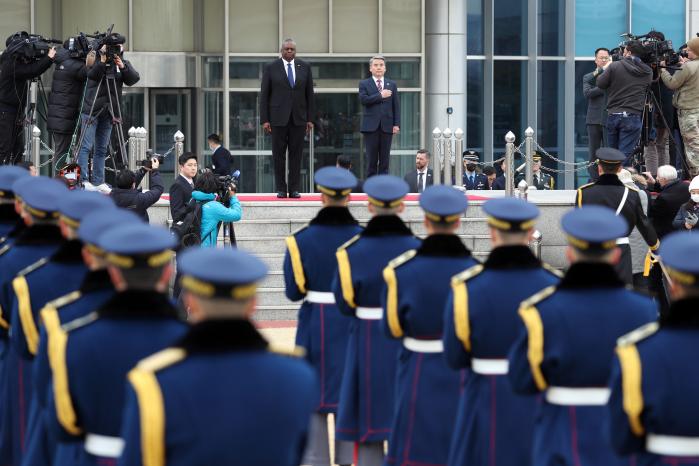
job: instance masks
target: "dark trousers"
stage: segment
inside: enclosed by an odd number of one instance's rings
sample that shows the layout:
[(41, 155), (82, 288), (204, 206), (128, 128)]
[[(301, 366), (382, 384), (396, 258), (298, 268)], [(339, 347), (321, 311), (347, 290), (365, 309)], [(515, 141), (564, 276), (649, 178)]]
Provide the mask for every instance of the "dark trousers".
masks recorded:
[[(305, 125), (300, 126), (294, 125), (290, 118), (290, 122), (285, 126), (272, 126), (272, 142), (273, 162), (275, 178), (275, 186), (277, 192), (291, 193), (300, 191), (300, 176), (301, 160), (303, 149), (305, 130)], [(288, 173), (288, 186), (286, 179), (286, 153), (288, 147), (289, 164)]]
[(52, 135), (54, 146), (54, 155), (57, 157), (61, 157), (69, 150), (72, 138), (72, 133), (63, 133), (53, 132)]
[(626, 159), (623, 165), (628, 166), (632, 164), (631, 157), (641, 137), (642, 123), (642, 119), (640, 114), (609, 114), (607, 121), (607, 134), (609, 147), (617, 149), (626, 155)]
[(14, 112), (0, 111), (0, 164), (18, 163), (22, 161), (24, 148), (24, 139), (23, 128), (21, 124), (17, 124), (17, 114)]
[(628, 285), (633, 285), (633, 280), (632, 265), (631, 250), (629, 244), (623, 244), (619, 246), (621, 253), (621, 257), (619, 262), (615, 267), (620, 279), (624, 281)]
[[(604, 144), (604, 127), (600, 124), (588, 124), (587, 126), (589, 157), (589, 161), (593, 163), (596, 159), (596, 152)], [(596, 181), (599, 177), (597, 165), (591, 165), (588, 169), (591, 181)]]
[(388, 174), (389, 168), (389, 162), (392, 138), (392, 133), (385, 133), (379, 129), (373, 132), (367, 132), (363, 133), (368, 164), (367, 171), (367, 178), (377, 174)]

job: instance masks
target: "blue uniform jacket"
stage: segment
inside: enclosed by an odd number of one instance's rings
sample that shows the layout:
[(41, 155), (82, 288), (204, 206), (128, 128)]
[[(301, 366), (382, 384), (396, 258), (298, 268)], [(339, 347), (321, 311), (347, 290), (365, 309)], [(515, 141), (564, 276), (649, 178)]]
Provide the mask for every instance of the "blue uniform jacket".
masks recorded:
[[(354, 317), (350, 325), (347, 355), (340, 394), (336, 438), (347, 441), (376, 442), (387, 440), (390, 434), (394, 402), (395, 374), (400, 343), (387, 338), (383, 332), (379, 320), (365, 320)], [(362, 233), (337, 250), (338, 268), (332, 287), (338, 309), (347, 315), (355, 317), (357, 307), (381, 308), (381, 297), (384, 284), (382, 273), (387, 263), (407, 250), (419, 247), (420, 242), (398, 216), (380, 216), (372, 218)]]
[(392, 134), (393, 126), (400, 126), (400, 104), (397, 85), (394, 81), (384, 77), (382, 80), (383, 89), (392, 91), (391, 97), (384, 99), (381, 95), (373, 78), (370, 77), (359, 82), (359, 97), (364, 109), (361, 124), (360, 132), (374, 132), (379, 130), (388, 134)]
[[(331, 292), (332, 279), (337, 269), (337, 262), (335, 255), (336, 249), (362, 230), (346, 207), (326, 207), (321, 210), (307, 227), (286, 238), (287, 248), (284, 261), (284, 274), (286, 295), (290, 300), (295, 301), (305, 298), (308, 291)], [(296, 344), (306, 349), (306, 359), (317, 371), (321, 388), (318, 412), (336, 412), (339, 398), (340, 385), (346, 356), (347, 340), (351, 319), (339, 312), (336, 305), (316, 303), (304, 301), (299, 309)]]
[(464, 171), (463, 176), (463, 186), (468, 190), (488, 190), (489, 188), (487, 177), (484, 173), (475, 173), (473, 181), (471, 181), (468, 173)]
[[(605, 264), (577, 263), (572, 265), (558, 286), (545, 289), (523, 302), (519, 312), (525, 327), (513, 346), (509, 358), (509, 377), (515, 391), (525, 394), (544, 392), (551, 387), (580, 388), (606, 388), (610, 376), (616, 342), (619, 337), (642, 325), (657, 320), (657, 313), (654, 303), (648, 298), (627, 290), (612, 266)], [(554, 404), (545, 401), (534, 432), (533, 465), (551, 464), (559, 457), (566, 465), (629, 465), (634, 459), (617, 456), (613, 451), (603, 428), (608, 419), (608, 411), (604, 405), (577, 406)]]
[(174, 346), (143, 360), (128, 374), (129, 383), (122, 434), (126, 446), (118, 465), (177, 466), (241, 465), (269, 466), (296, 466), (300, 464), (305, 445), (311, 415), (318, 404), (317, 381), (312, 369), (305, 361), (292, 355), (270, 352), (267, 343), (249, 321), (232, 319), (205, 321), (194, 325), (185, 337)]
[[(397, 465), (430, 464), (445, 464), (451, 438), (461, 386), (461, 373), (451, 370), (440, 352), (414, 352), (403, 346), (399, 351), (396, 385), (396, 401), (388, 452), (386, 462)], [(478, 263), (456, 235), (433, 235), (426, 238), (418, 249), (409, 250), (390, 262), (384, 271), (385, 287), (383, 304), (385, 312), (382, 320), (385, 333), (389, 338), (400, 339), (407, 337), (421, 340), (441, 342), (443, 322), (442, 313), (449, 293), (452, 276)], [(417, 277), (430, 277), (422, 281)]]
[(89, 314), (99, 308), (114, 295), (114, 288), (106, 269), (87, 272), (79, 289), (71, 292), (46, 304), (40, 313), (39, 342), (32, 369), (32, 376), (34, 392), (33, 405), (36, 409), (31, 418), (28, 430), (27, 447), (22, 466), (42, 466), (50, 463), (57, 449), (61, 450), (58, 455), (73, 455), (82, 449), (82, 442), (65, 442), (57, 446), (57, 436), (49, 434), (47, 427), (47, 418), (46, 408), (49, 392), (52, 388), (51, 381), (51, 371), (47, 349), (52, 345), (57, 334), (60, 339), (61, 325)]
[[(542, 265), (527, 246), (502, 246), (493, 249), (485, 263), (471, 268), (454, 277), (444, 315), (444, 348), (447, 361), (454, 369), (471, 368), (473, 358), (504, 361), (523, 324), (517, 313), (520, 302), (542, 289), (557, 283), (561, 273)], [(537, 403), (536, 397), (515, 395), (505, 374), (486, 375), (470, 371), (460, 402), (448, 461), (448, 465), (483, 464), (498, 466), (526, 466), (530, 465), (532, 435)]]
[(639, 464), (650, 466), (677, 465), (699, 466), (699, 454), (647, 454), (646, 443), (649, 435), (656, 435), (699, 439), (699, 373), (696, 369), (696, 356), (699, 352), (699, 298), (686, 298), (671, 304), (669, 311), (661, 317), (659, 325), (649, 324), (620, 339), (611, 380), (612, 393), (609, 404), (610, 414), (610, 427), (608, 431), (615, 450), (621, 454), (638, 453), (644, 458)]
[[(88, 433), (117, 438), (120, 434), (125, 393), (126, 374), (142, 359), (171, 345), (183, 336), (186, 331), (186, 325), (177, 319), (177, 312), (164, 294), (135, 290), (118, 293), (96, 311), (76, 320), (63, 324), (49, 355), (52, 368), (52, 388), (49, 392), (47, 407), (49, 432), (66, 441), (75, 440), (79, 441)], [(99, 465), (106, 459), (83, 452), (78, 458), (69, 463), (56, 462), (56, 466), (72, 464), (85, 465)]]

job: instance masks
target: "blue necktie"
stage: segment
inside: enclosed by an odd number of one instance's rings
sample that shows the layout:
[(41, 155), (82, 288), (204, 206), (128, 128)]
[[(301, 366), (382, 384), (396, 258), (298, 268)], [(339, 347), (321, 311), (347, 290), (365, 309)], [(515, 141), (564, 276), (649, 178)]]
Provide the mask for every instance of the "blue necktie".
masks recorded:
[(294, 80), (292, 67), (290, 63), (287, 63), (287, 75), (289, 83), (292, 88), (294, 87)]

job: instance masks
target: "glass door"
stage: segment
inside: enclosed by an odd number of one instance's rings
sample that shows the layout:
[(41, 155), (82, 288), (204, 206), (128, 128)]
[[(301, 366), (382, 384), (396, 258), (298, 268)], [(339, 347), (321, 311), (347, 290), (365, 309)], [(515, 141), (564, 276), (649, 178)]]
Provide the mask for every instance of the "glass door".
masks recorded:
[[(169, 89), (165, 90), (151, 89), (149, 106), (150, 110), (150, 147), (159, 154), (166, 154), (174, 146), (174, 134), (179, 130), (185, 135), (185, 148), (191, 147), (190, 117), (191, 113), (191, 93), (189, 89)], [(166, 158), (160, 169), (166, 188), (173, 182), (177, 166), (173, 149)]]

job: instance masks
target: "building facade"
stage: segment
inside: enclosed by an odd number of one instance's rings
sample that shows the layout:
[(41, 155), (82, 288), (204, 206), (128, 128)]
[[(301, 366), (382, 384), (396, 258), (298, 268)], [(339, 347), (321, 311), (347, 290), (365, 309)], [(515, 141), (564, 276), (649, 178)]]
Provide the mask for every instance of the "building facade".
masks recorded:
[[(616, 47), (623, 32), (642, 34), (653, 28), (664, 32), (677, 46), (699, 29), (699, 0), (428, 0), (170, 0), (1, 0), (0, 36), (23, 30), (63, 39), (80, 32), (104, 31), (110, 24), (127, 37), (127, 57), (141, 74), (141, 82), (125, 91), (122, 107), (125, 127), (144, 126), (149, 130), (149, 145), (159, 153), (169, 150), (176, 130), (184, 132), (186, 149), (207, 155), (206, 135), (220, 133), (242, 173), (243, 192), (273, 192), (271, 139), (262, 132), (258, 109), (259, 85), (264, 65), (278, 56), (279, 43), (288, 36), (297, 41), (298, 57), (311, 62), (316, 88), (316, 130), (308, 139), (302, 170), (302, 182), (310, 189), (313, 169), (333, 163), (339, 153), (351, 156), (356, 173), (364, 173), (363, 145), (359, 131), (361, 108), (357, 95), (357, 82), (368, 75), (368, 58), (377, 53), (388, 57), (388, 76), (397, 81), (401, 92), (401, 134), (394, 138), (391, 172), (401, 175), (413, 166), (416, 149), (431, 145), (431, 128), (463, 128), (467, 147), (481, 151), (486, 162), (498, 157), (504, 151), (504, 134), (511, 130), (521, 142), (525, 127), (532, 126), (539, 144), (551, 155), (570, 163), (586, 159), (585, 100), (582, 96), (581, 76), (592, 69), (592, 55), (595, 47)], [(558, 186), (572, 188), (586, 180), (586, 171), (559, 173)], [(164, 166), (165, 174), (174, 172), (176, 163), (170, 157)], [(546, 164), (559, 170), (567, 167), (550, 160)]]

